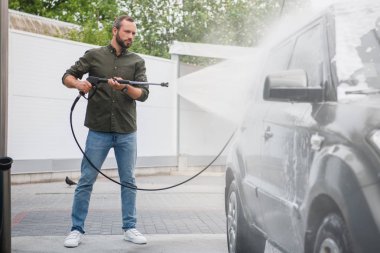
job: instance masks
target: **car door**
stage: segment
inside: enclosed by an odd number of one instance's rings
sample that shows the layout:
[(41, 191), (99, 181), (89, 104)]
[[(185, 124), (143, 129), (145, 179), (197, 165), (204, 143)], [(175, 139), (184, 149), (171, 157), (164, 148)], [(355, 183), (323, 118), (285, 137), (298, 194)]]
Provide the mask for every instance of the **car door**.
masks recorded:
[[(247, 111), (246, 116), (241, 128), (242, 140), (241, 145), (242, 155), (241, 159), (245, 169), (242, 176), (244, 196), (244, 202), (247, 206), (247, 214), (248, 222), (263, 231), (264, 218), (261, 206), (259, 188), (263, 186), (262, 173), (263, 169), (262, 150), (265, 140), (263, 134), (264, 126), (263, 124), (271, 103), (264, 101), (262, 96), (263, 92), (263, 87), (258, 87), (257, 91), (255, 95), (255, 99)], [(278, 46), (278, 49), (270, 54), (269, 59), (276, 59), (278, 60), (266, 62), (265, 72), (287, 68), (292, 50), (294, 45), (294, 41), (290, 40)], [(259, 78), (258, 82), (261, 83), (265, 77), (265, 74)]]
[(263, 121), (268, 109), (268, 104), (256, 100), (250, 107), (247, 113), (247, 115), (240, 129), (242, 138), (241, 139), (241, 157), (239, 157), (244, 165), (244, 169), (242, 172), (243, 200), (242, 202), (246, 207), (248, 211), (246, 216), (248, 222), (255, 227), (262, 230), (264, 219), (261, 209), (260, 199), (258, 193), (258, 187), (260, 184), (261, 173), (260, 171), (263, 140), (260, 133), (262, 132), (263, 125)]
[[(260, 189), (262, 195), (261, 200), (265, 221), (265, 230), (271, 240), (275, 241), (277, 245), (289, 252), (302, 252), (303, 246), (303, 237), (300, 233), (300, 215), (299, 208), (300, 204), (297, 200), (298, 188), (307, 185), (307, 167), (302, 166), (302, 160), (298, 160), (306, 142), (304, 131), (299, 131), (298, 124), (303, 122), (304, 115), (311, 111), (313, 106), (311, 103), (294, 103), (286, 101), (282, 102), (270, 101), (271, 105), (265, 118), (263, 135), (264, 137), (262, 156), (263, 165), (262, 170), (262, 179), (264, 183)], [(308, 86), (315, 86), (322, 85), (323, 78), (325, 42), (323, 40), (324, 28), (324, 19), (320, 19), (312, 23), (302, 31), (294, 36), (296, 40), (293, 52), (289, 64), (288, 69), (304, 69), (308, 77)]]
[(282, 247), (289, 250), (289, 252), (297, 252), (299, 246), (300, 238), (297, 233), (297, 225), (293, 223), (293, 217), (299, 215), (297, 203), (295, 201), (297, 178), (298, 174), (296, 165), (297, 161), (294, 155), (297, 149), (296, 132), (294, 128), (295, 122), (300, 121), (306, 109), (298, 104), (293, 104), (289, 103), (283, 104), (279, 102), (271, 106), (265, 119), (263, 132), (264, 140), (262, 155), (263, 164), (262, 173), (262, 180), (263, 182), (260, 193), (265, 222), (265, 229), (270, 239), (278, 243)]

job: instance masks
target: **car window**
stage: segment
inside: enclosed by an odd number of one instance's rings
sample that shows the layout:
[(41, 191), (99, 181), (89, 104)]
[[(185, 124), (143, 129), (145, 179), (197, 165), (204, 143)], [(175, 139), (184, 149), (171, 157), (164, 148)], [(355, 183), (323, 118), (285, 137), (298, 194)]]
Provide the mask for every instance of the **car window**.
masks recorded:
[(294, 45), (294, 40), (288, 40), (272, 50), (269, 56), (267, 65), (265, 69), (266, 74), (272, 73), (284, 70), (286, 70), (289, 63), (289, 62)]
[(323, 76), (323, 53), (324, 49), (322, 31), (322, 24), (317, 24), (300, 35), (297, 40), (289, 67), (289, 69), (304, 69), (308, 76), (308, 85), (311, 87), (321, 87), (322, 80)]
[(361, 44), (356, 48), (359, 56), (364, 67), (352, 75), (352, 77), (356, 82), (352, 83), (359, 83), (360, 78), (365, 79), (366, 82), (370, 87), (378, 89), (380, 88), (380, 30), (373, 29), (364, 34), (361, 38)]
[(376, 89), (380, 89), (380, 1), (372, 1), (370, 2), (357, 3), (360, 8), (355, 8), (348, 10), (345, 5), (335, 7), (337, 11), (334, 18), (336, 49), (336, 54), (334, 57), (338, 82), (337, 90), (338, 100), (353, 100), (365, 98), (367, 97), (350, 92), (356, 91)]
[[(295, 39), (291, 38), (279, 44), (268, 52), (268, 56), (266, 58), (266, 62), (263, 69), (262, 73), (259, 78), (260, 78), (260, 83), (264, 83), (264, 81), (267, 75), (273, 73), (286, 70), (288, 66), (293, 48), (294, 48), (294, 40)], [(257, 99), (262, 99), (263, 85), (258, 89), (258, 92), (256, 93)]]

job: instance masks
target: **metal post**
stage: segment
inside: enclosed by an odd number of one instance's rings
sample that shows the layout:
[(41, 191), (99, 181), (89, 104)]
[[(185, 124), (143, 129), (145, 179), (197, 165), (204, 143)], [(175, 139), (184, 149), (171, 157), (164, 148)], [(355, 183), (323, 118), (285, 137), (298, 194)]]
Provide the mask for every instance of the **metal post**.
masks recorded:
[(180, 109), (181, 111), (180, 104), (181, 97), (178, 93), (178, 80), (180, 76), (180, 59), (178, 54), (171, 54), (171, 60), (175, 63), (176, 67), (175, 76), (175, 80), (177, 92), (176, 96), (177, 104), (177, 118), (176, 122), (177, 126), (176, 129), (177, 141), (176, 145), (177, 151), (176, 149), (177, 157), (177, 170), (182, 170), (185, 166), (184, 167), (183, 157), (181, 156), (180, 149), (180, 143), (181, 145), (180, 138)]
[(10, 253), (11, 251), (11, 205), (10, 194), (11, 196), (10, 189), (10, 170), (13, 160), (8, 157), (0, 157), (0, 184), (1, 188), (0, 199), (0, 247), (1, 253)]
[(10, 199), (10, 168), (12, 163), (12, 159), (5, 156), (7, 152), (7, 118), (8, 86), (8, 33), (9, 29), (8, 12), (8, 0), (0, 0), (0, 74), (0, 190), (1, 188), (0, 197), (0, 248), (2, 253), (11, 253), (11, 212), (10, 208), (11, 204)]

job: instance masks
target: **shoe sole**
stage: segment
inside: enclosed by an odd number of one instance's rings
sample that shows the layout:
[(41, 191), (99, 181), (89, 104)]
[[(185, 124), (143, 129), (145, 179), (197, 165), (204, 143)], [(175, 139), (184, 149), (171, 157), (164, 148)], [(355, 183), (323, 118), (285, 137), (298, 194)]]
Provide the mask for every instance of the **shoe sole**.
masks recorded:
[(73, 248), (78, 247), (81, 242), (80, 240), (78, 243), (79, 244), (74, 245), (76, 244), (65, 244), (64, 242), (64, 247), (69, 248)]
[(133, 240), (128, 238), (124, 238), (125, 241), (128, 241), (133, 243), (136, 244), (140, 245), (147, 244), (147, 242), (139, 242), (133, 241)]
[(74, 248), (79, 246), (79, 244), (77, 245), (68, 245), (64, 244), (64, 247), (69, 248)]

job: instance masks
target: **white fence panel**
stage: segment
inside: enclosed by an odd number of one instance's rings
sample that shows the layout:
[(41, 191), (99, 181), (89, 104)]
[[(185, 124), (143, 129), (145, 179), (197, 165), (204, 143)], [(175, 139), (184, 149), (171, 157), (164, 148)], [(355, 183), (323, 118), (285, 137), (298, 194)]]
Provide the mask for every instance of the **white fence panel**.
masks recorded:
[[(8, 153), (15, 161), (12, 171), (16, 173), (70, 170), (78, 170), (78, 164), (82, 156), (75, 144), (70, 131), (69, 118), (70, 109), (73, 101), (77, 94), (76, 90), (68, 89), (62, 85), (61, 78), (66, 69), (70, 67), (88, 49), (95, 46), (39, 35), (11, 30), (9, 40), (9, 79), (8, 132)], [(168, 88), (150, 86), (150, 97), (145, 103), (138, 103), (138, 164), (153, 166), (173, 166), (176, 160), (176, 123), (177, 119), (175, 78), (176, 68), (175, 63), (166, 59), (141, 55), (146, 61), (148, 80), (152, 82), (168, 82), (172, 85)], [(87, 129), (83, 125), (86, 101), (81, 98), (74, 113), (74, 127), (79, 141), (84, 145)], [(105, 166), (111, 168), (116, 166), (111, 152)]]

